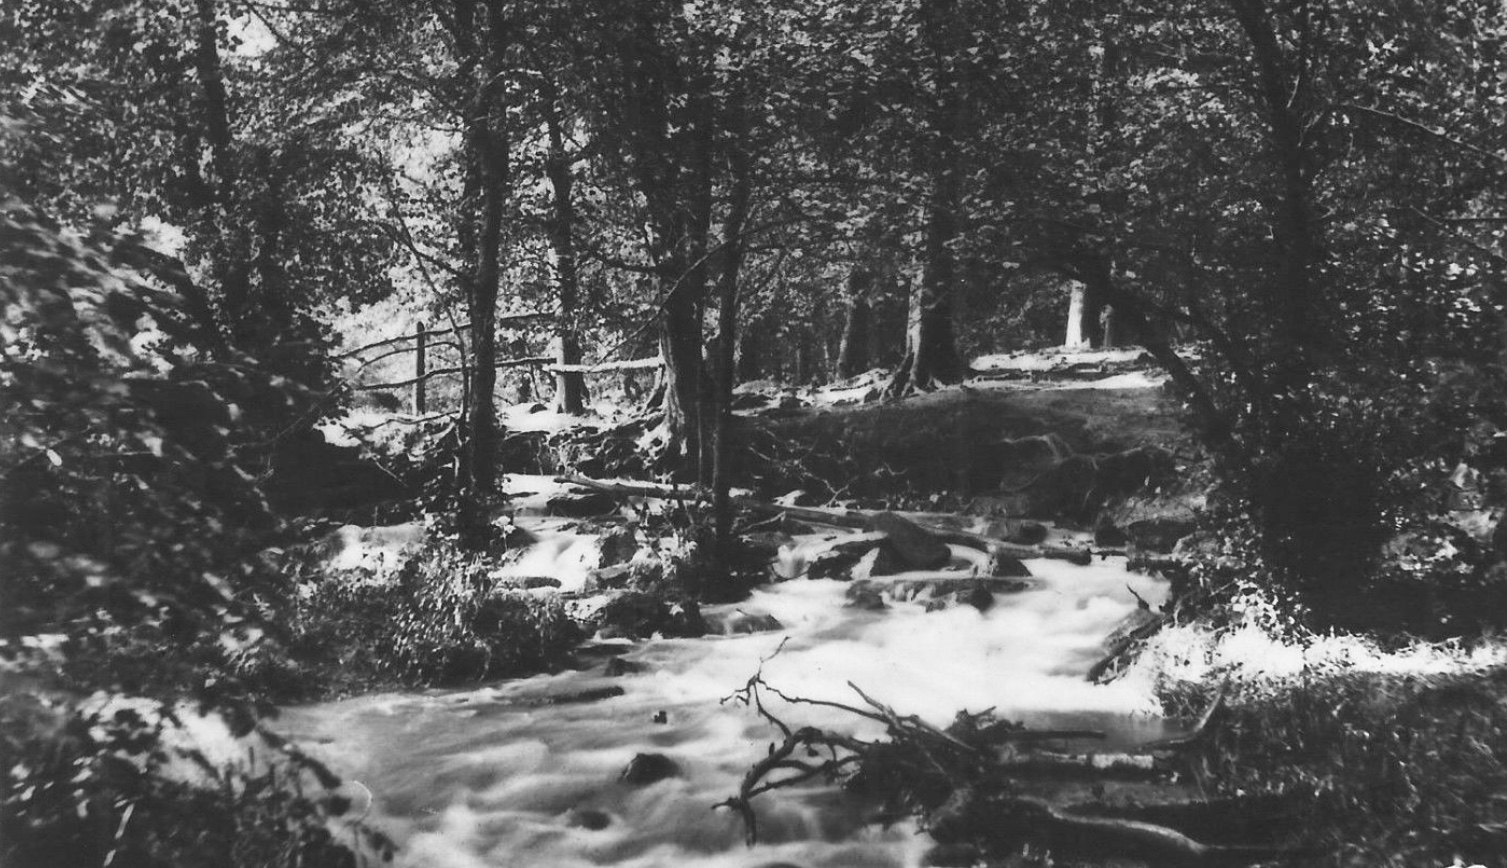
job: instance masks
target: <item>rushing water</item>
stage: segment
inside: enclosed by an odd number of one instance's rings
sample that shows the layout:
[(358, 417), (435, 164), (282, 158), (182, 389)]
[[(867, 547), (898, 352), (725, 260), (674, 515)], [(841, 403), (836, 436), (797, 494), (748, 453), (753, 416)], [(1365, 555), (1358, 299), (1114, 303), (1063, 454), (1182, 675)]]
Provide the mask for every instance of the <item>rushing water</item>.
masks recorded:
[[(987, 613), (965, 605), (927, 613), (921, 603), (897, 603), (877, 613), (844, 607), (844, 583), (791, 580), (758, 592), (741, 604), (708, 610), (713, 620), (741, 611), (773, 614), (785, 629), (767, 633), (638, 643), (626, 658), (644, 665), (640, 673), (610, 679), (594, 669), (528, 678), (473, 690), (372, 696), (287, 711), (281, 725), (353, 782), (372, 793), (370, 819), (402, 843), (401, 864), (419, 866), (727, 865), (873, 866), (918, 864), (927, 842), (907, 827), (885, 829), (864, 823), (871, 809), (822, 786), (767, 795), (756, 801), (762, 843), (748, 849), (739, 819), (710, 806), (734, 794), (746, 768), (764, 754), (774, 734), (752, 709), (721, 701), (763, 666), (764, 678), (787, 694), (861, 704), (848, 682), (899, 711), (945, 725), (959, 709), (995, 708), (999, 714), (1040, 726), (1096, 726), (1123, 744), (1163, 734), (1146, 684), (1089, 685), (1082, 676), (1101, 654), (1103, 637), (1136, 606), (1128, 585), (1155, 604), (1164, 592), (1158, 581), (1124, 572), (1122, 560), (1077, 567), (1058, 561), (1029, 561), (1041, 585), (1025, 592), (1001, 596)], [(662, 753), (678, 763), (683, 775), (636, 789), (618, 781), (620, 771), (639, 753)], [(866, 735), (861, 721), (827, 708), (771, 706), (787, 723), (820, 725)], [(582, 704), (541, 704), (542, 698), (618, 684), (625, 695)]]

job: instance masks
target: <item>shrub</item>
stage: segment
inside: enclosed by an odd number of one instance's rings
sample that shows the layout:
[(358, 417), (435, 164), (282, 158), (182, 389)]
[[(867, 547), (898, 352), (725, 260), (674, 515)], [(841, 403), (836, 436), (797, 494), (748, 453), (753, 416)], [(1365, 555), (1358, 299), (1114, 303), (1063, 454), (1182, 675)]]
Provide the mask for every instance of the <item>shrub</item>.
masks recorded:
[(411, 554), (394, 576), (382, 577), (366, 573), (315, 577), (295, 616), (294, 653), (322, 660), (321, 668), (349, 668), (344, 677), (371, 682), (393, 679), (411, 685), (449, 684), (532, 672), (558, 659), (582, 637), (556, 594), (536, 595), (490, 578), (487, 557), (460, 549), (452, 538), (436, 537)]
[(303, 868), (356, 868), (358, 850), (391, 855), (392, 842), (347, 815), (351, 803), (333, 789), (338, 783), (327, 769), (270, 734), (244, 763), (217, 766), (182, 736), (181, 721), (167, 705), (148, 703), (100, 702), (87, 711), (67, 701), (51, 701), (34, 694), (12, 694), (0, 700), (0, 756), (6, 773), (0, 787), (0, 863), (10, 868), (48, 868), (72, 865), (110, 865), (125, 868), (158, 868), (299, 866)]
[[(269, 641), (268, 614), (282, 603), (288, 587), (270, 561), (257, 555), (280, 535), (252, 463), (272, 434), (305, 405), (310, 393), (227, 348), (209, 349), (203, 325), (186, 314), (180, 297), (149, 287), (118, 262), (119, 241), (102, 231), (91, 237), (72, 235), (12, 201), (0, 201), (0, 573), (0, 860), (9, 865), (114, 865), (118, 866), (350, 864), (351, 852), (329, 839), (324, 825), (337, 801), (304, 790), (302, 762), (242, 771), (203, 768), (206, 779), (189, 780), (171, 773), (172, 763), (193, 759), (168, 745), (172, 706), (185, 700), (222, 715), (236, 736), (249, 733), (264, 706), (240, 678), (249, 671), (241, 664)], [(84, 710), (79, 696), (93, 693), (159, 702), (155, 720), (124, 710), (105, 720)]]

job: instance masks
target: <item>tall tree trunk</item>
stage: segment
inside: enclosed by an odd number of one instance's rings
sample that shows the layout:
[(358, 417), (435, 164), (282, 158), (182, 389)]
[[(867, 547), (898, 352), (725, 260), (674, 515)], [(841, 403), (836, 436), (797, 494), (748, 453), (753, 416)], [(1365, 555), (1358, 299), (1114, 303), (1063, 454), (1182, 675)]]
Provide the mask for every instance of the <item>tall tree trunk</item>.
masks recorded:
[(1076, 281), (1072, 285), (1068, 324), (1064, 343), (1065, 347), (1077, 349), (1097, 348), (1105, 344), (1105, 331), (1102, 322), (1105, 310), (1102, 298), (1102, 290), (1095, 284)]
[(681, 265), (683, 257), (671, 257), (662, 267), (661, 283), (669, 287), (663, 307), (660, 334), (660, 348), (664, 363), (664, 393), (662, 407), (671, 436), (679, 444), (682, 455), (697, 464), (700, 454), (701, 389), (703, 377), (701, 305), (697, 296), (702, 277), (688, 277), (683, 281), (675, 279), (677, 275), (686, 276)]
[(757, 321), (746, 322), (740, 330), (737, 339), (737, 379), (741, 382), (748, 382), (762, 378), (764, 373), (761, 351), (762, 342), (759, 335), (762, 330), (763, 322)]
[(930, 188), (927, 204), (922, 277), (913, 289), (907, 335), (907, 352), (888, 390), (891, 396), (961, 381), (966, 370), (956, 348), (953, 301), (956, 268), (952, 246), (958, 231), (958, 211), (961, 200), (961, 156), (958, 140), (962, 130), (964, 104), (952, 54), (955, 48), (952, 32), (955, 5), (951, 0), (930, 0), (922, 5), (922, 34), (931, 51), (934, 85), (933, 104), (928, 120), (930, 135), (928, 169)]
[[(472, 224), (461, 232), (462, 245), (474, 259), (464, 282), (471, 313), (471, 393), (464, 453), (460, 520), (463, 543), (475, 549), (490, 544), (489, 507), (496, 494), (496, 458), (499, 433), (495, 402), (497, 347), (496, 322), (503, 216), (510, 180), (509, 147), (504, 75), (509, 36), (502, 0), (484, 0), (485, 28), (480, 31), (475, 0), (456, 0), (452, 31), (464, 71), (470, 71), (471, 95), (464, 120), (466, 137), (467, 185), (463, 222)], [(477, 40), (478, 30), (485, 35), (485, 44)]]
[(730, 569), (735, 548), (734, 517), (730, 495), (733, 428), (732, 400), (735, 377), (735, 352), (739, 278), (744, 255), (744, 230), (750, 207), (752, 180), (752, 162), (746, 150), (747, 124), (741, 89), (733, 88), (729, 113), (731, 192), (725, 224), (719, 291), (718, 330), (715, 395), (715, 439), (712, 482), (715, 541), (718, 567), (725, 573)]
[(651, 249), (661, 304), (659, 343), (664, 362), (662, 407), (674, 450), (702, 480), (709, 482), (712, 462), (702, 434), (710, 429), (710, 418), (703, 399), (710, 389), (704, 368), (701, 314), (708, 280), (705, 258), (711, 219), (713, 146), (708, 88), (687, 76), (674, 51), (665, 45), (666, 30), (685, 25), (678, 3), (642, 3), (635, 6), (617, 47), (624, 97), (613, 106), (637, 185), (646, 202), (652, 237)]
[[(1312, 273), (1320, 243), (1313, 214), (1308, 152), (1305, 146), (1303, 113), (1307, 97), (1307, 70), (1299, 68), (1289, 75), (1288, 64), (1264, 0), (1230, 0), (1236, 19), (1250, 43), (1256, 70), (1258, 98), (1267, 118), (1272, 162), (1277, 176), (1276, 233), (1279, 249), (1277, 273), (1266, 292), (1267, 305), (1278, 322), (1276, 357), (1280, 364), (1276, 387), (1300, 398), (1312, 374), (1313, 355), (1324, 345), (1323, 325), (1315, 320)], [(1302, 37), (1306, 38), (1306, 7), (1298, 3)]]
[(251, 270), (244, 229), (240, 224), (240, 197), (230, 101), (224, 79), (218, 41), (219, 24), (216, 0), (195, 0), (195, 33), (194, 66), (200, 90), (201, 120), (206, 141), (209, 147), (209, 165), (212, 178), (208, 200), (203, 204), (217, 235), (210, 257), (210, 268), (220, 287), (219, 309), (222, 326), (232, 345), (244, 347), (251, 305), (250, 292)]
[[(575, 326), (579, 293), (579, 272), (574, 240), (576, 213), (572, 196), (573, 178), (569, 158), (565, 146), (560, 107), (557, 100), (552, 98), (547, 120), (549, 141), (546, 171), (552, 187), (552, 212), (549, 227), (556, 286), (554, 358), (560, 365), (577, 365), (581, 360), (579, 337)], [(558, 411), (569, 414), (581, 414), (585, 411), (586, 390), (584, 374), (573, 371), (557, 371), (556, 375), (555, 402)]]
[(860, 265), (849, 274), (847, 307), (836, 367), (836, 378), (843, 379), (853, 377), (867, 370), (870, 366), (869, 348), (872, 314), (869, 292), (873, 282), (873, 273)]

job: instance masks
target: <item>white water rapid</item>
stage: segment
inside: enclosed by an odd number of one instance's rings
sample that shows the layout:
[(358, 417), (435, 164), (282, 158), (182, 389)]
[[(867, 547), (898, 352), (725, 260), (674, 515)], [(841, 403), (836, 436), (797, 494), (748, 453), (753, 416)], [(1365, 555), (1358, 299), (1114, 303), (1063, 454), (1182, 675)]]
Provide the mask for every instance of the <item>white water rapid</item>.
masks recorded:
[[(765, 679), (787, 694), (861, 704), (848, 682), (896, 709), (945, 726), (960, 709), (996, 708), (1001, 715), (1039, 726), (1094, 727), (1110, 731), (1112, 744), (1151, 740), (1164, 734), (1148, 685), (1123, 681), (1098, 687), (1083, 680), (1105, 637), (1137, 604), (1127, 585), (1156, 605), (1165, 593), (1161, 582), (1125, 572), (1121, 558), (1076, 567), (1057, 560), (1027, 562), (1041, 585), (1020, 593), (999, 596), (987, 613), (965, 605), (927, 613), (920, 602), (900, 602), (878, 612), (844, 608), (844, 582), (794, 580), (760, 590), (744, 603), (707, 610), (711, 621), (733, 609), (774, 615), (785, 629), (763, 634), (640, 642), (625, 656), (643, 670), (612, 679), (593, 669), (523, 679), (471, 690), (379, 695), (288, 710), (279, 725), (347, 778), (359, 811), (372, 791), (371, 821), (400, 841), (399, 865), (462, 868), (473, 866), (916, 866), (930, 841), (907, 828), (865, 824), (873, 810), (823, 786), (769, 794), (755, 801), (762, 843), (748, 849), (738, 817), (710, 806), (734, 794), (744, 772), (777, 736), (753, 710), (720, 700), (745, 683), (784, 641), (784, 649), (763, 664)], [(618, 781), (619, 772), (639, 753), (661, 753), (677, 763), (682, 775), (637, 788)], [(861, 721), (826, 708), (771, 706), (786, 722), (839, 728), (862, 735)], [(624, 695), (578, 704), (541, 705), (540, 698), (611, 686), (622, 686)]]

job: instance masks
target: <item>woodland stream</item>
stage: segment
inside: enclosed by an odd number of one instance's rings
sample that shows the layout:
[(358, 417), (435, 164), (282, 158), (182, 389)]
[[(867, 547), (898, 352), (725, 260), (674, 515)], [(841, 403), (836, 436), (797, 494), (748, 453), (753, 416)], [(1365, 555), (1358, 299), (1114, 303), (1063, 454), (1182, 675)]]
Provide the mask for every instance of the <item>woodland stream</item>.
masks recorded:
[[(849, 682), (904, 713), (944, 726), (957, 711), (989, 709), (1036, 727), (1092, 727), (1109, 733), (1104, 750), (1166, 736), (1148, 685), (1128, 679), (1104, 686), (1088, 684), (1083, 675), (1103, 653), (1102, 640), (1138, 605), (1131, 589), (1155, 605), (1166, 593), (1161, 581), (1127, 572), (1121, 557), (1079, 566), (1044, 559), (1027, 562), (1037, 581), (1027, 591), (999, 595), (986, 612), (964, 604), (928, 613), (923, 601), (894, 602), (881, 611), (845, 607), (845, 582), (799, 579), (765, 587), (743, 603), (707, 609), (712, 624), (746, 614), (771, 614), (783, 629), (757, 634), (638, 642), (621, 655), (635, 671), (613, 677), (602, 671), (617, 649), (598, 643), (589, 668), (460, 690), (370, 696), (287, 710), (280, 725), (352, 781), (358, 812), (371, 791), (370, 818), (401, 842), (400, 864), (434, 866), (717, 865), (916, 866), (930, 842), (911, 828), (867, 823), (875, 810), (824, 785), (784, 791), (757, 800), (761, 842), (749, 849), (737, 815), (710, 807), (735, 793), (747, 766), (762, 757), (776, 734), (752, 709), (722, 700), (762, 668), (765, 679), (788, 695), (855, 703)], [(861, 736), (866, 722), (831, 709), (781, 706), (777, 713), (788, 722), (840, 728)], [(619, 778), (638, 754), (663, 754), (679, 768), (677, 775), (636, 787)], [(560, 699), (606, 695), (591, 702)]]

